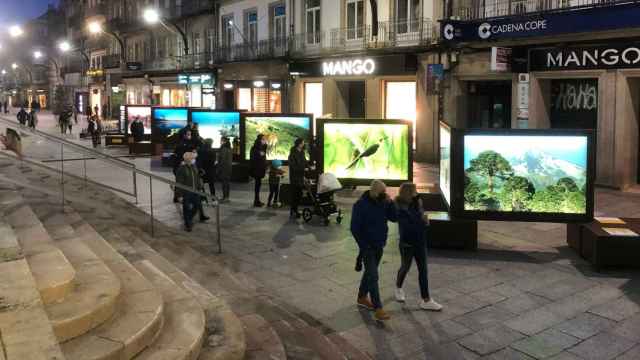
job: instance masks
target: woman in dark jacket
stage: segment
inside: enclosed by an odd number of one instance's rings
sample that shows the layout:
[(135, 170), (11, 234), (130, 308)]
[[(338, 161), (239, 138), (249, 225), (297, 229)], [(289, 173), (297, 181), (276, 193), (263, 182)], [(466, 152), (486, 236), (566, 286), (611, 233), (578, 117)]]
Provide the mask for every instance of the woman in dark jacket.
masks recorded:
[(215, 187), (214, 180), (215, 182), (216, 164), (216, 155), (214, 149), (212, 148), (213, 140), (211, 139), (205, 139), (203, 143), (198, 152), (198, 155), (196, 159), (198, 169), (202, 171), (204, 175), (203, 178), (209, 185), (211, 195), (215, 197)]
[(288, 159), (289, 165), (289, 173), (291, 189), (291, 204), (290, 215), (291, 217), (300, 218), (300, 215), (298, 211), (298, 207), (301, 200), (304, 183), (304, 177), (305, 169), (307, 165), (307, 161), (305, 157), (305, 143), (303, 138), (296, 138), (294, 145), (291, 149)]
[(222, 187), (223, 197), (220, 202), (229, 202), (230, 185), (229, 184), (231, 179), (232, 173), (232, 163), (233, 155), (229, 138), (225, 137), (221, 137), (221, 146), (218, 152), (217, 169), (217, 179), (222, 183)]
[(250, 175), (255, 179), (254, 194), (254, 207), (261, 207), (265, 205), (260, 200), (260, 190), (262, 179), (265, 177), (268, 164), (267, 163), (266, 155), (267, 147), (266, 141), (263, 134), (258, 134), (250, 151)]
[(398, 272), (395, 292), (396, 300), (400, 302), (405, 302), (406, 298), (402, 285), (414, 259), (415, 259), (418, 270), (420, 290), (421, 294), (420, 308), (433, 311), (440, 311), (443, 307), (430, 297), (429, 291), (427, 267), (427, 258), (425, 238), (426, 227), (428, 224), (424, 217), (424, 212), (421, 200), (418, 196), (415, 184), (411, 183), (403, 183), (400, 188), (398, 197), (396, 199), (397, 216), (400, 237), (399, 244), (401, 256), (401, 266)]

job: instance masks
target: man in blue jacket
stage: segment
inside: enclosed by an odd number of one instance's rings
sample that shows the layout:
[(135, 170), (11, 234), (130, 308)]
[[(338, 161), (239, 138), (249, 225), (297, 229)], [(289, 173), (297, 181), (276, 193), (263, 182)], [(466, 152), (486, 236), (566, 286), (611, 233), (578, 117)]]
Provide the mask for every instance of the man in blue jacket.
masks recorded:
[(387, 240), (388, 230), (387, 221), (396, 221), (395, 207), (386, 192), (386, 186), (381, 180), (374, 180), (371, 184), (370, 190), (365, 192), (362, 196), (353, 206), (351, 224), (351, 232), (358, 244), (364, 265), (364, 271), (360, 285), (357, 305), (375, 311), (375, 319), (380, 321), (390, 319), (389, 315), (384, 311), (380, 297), (378, 281), (378, 269)]

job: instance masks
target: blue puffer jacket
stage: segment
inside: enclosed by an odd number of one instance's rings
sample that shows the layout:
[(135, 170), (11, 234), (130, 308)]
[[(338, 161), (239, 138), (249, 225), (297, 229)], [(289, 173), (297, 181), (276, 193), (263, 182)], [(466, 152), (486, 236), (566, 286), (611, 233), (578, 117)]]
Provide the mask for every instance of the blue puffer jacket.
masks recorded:
[(424, 246), (425, 238), (425, 233), (427, 224), (423, 218), (424, 210), (416, 198), (409, 204), (403, 204), (396, 201), (397, 215), (398, 219), (400, 242), (401, 245), (419, 246)]
[(390, 201), (381, 201), (372, 199), (367, 190), (353, 206), (351, 224), (351, 232), (360, 248), (369, 247), (384, 247), (387, 241), (388, 229), (387, 221), (397, 222), (397, 218), (394, 204)]

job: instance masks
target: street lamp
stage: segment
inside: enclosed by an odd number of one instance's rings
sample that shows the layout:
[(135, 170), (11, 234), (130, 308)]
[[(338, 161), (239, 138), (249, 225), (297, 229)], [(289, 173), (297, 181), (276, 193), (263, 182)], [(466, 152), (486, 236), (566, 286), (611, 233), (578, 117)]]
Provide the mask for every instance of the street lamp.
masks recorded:
[(88, 29), (91, 34), (97, 34), (102, 32), (102, 26), (99, 22), (95, 21), (93, 21), (88, 24)]
[(4, 69), (2, 69), (1, 73), (2, 75), (6, 75), (7, 73), (8, 72)]
[(43, 57), (43, 55), (41, 51), (36, 50), (33, 54), (35, 59), (39, 59)]
[(181, 37), (183, 42), (184, 50), (184, 54), (187, 55), (189, 54), (189, 49), (188, 40), (185, 32), (178, 24), (171, 21), (165, 18), (163, 18), (157, 10), (152, 8), (144, 9), (143, 18), (146, 23), (152, 25), (159, 23), (171, 30), (165, 23), (169, 23), (173, 28), (174, 32), (178, 33)]
[(12, 25), (14, 26), (9, 27), (9, 35), (14, 38), (23, 35), (24, 32), (21, 27), (17, 25)]
[(63, 41), (58, 44), (58, 47), (61, 52), (67, 52), (71, 50), (71, 44), (67, 41)]
[(11, 66), (13, 70), (16, 70), (18, 68), (18, 64), (17, 63), (13, 63)]

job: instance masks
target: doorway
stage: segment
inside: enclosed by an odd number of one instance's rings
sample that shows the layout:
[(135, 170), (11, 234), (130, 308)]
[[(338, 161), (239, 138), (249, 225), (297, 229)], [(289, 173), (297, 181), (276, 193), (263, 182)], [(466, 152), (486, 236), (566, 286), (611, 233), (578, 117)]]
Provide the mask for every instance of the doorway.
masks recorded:
[(365, 80), (360, 81), (338, 81), (337, 84), (339, 94), (338, 98), (338, 116), (346, 116), (350, 118), (365, 118), (365, 109), (366, 97)]
[(468, 105), (467, 113), (468, 117), (467, 128), (511, 128), (511, 118), (512, 86), (511, 81), (471, 81), (467, 83)]

